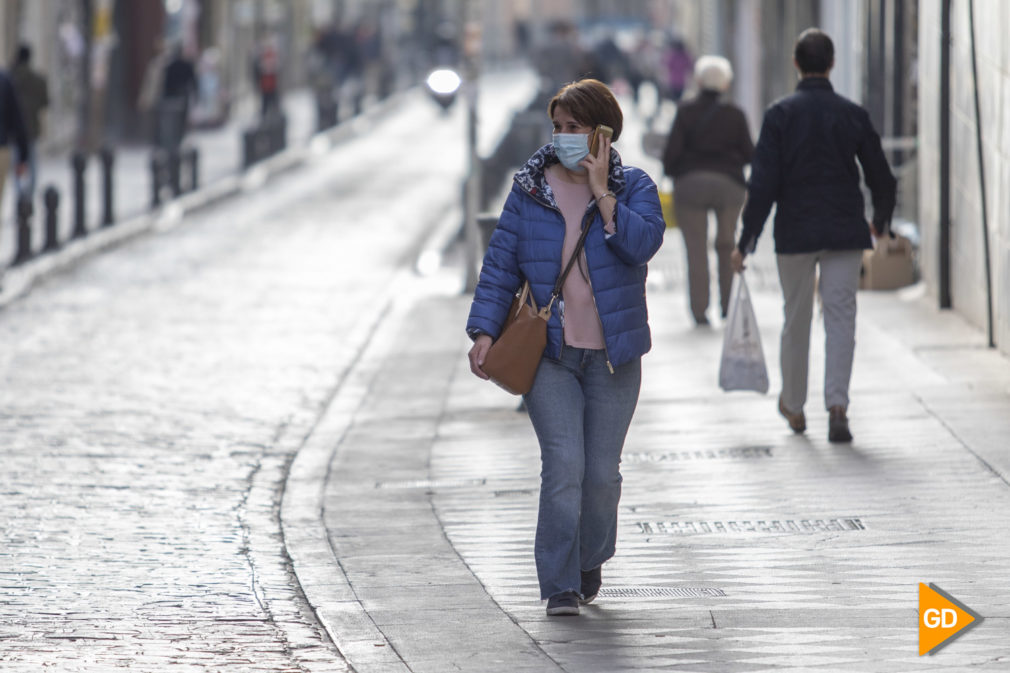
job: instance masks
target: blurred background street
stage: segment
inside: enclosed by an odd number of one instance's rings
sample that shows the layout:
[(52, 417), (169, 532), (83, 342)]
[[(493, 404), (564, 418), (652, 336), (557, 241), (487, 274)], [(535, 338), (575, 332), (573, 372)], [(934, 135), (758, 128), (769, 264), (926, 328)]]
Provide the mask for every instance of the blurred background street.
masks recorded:
[[(636, 3), (601, 0), (14, 0), (0, 3), (0, 53), (7, 59), (26, 45), (49, 90), (34, 148), (34, 189), (9, 167), (0, 206), (0, 671), (913, 671), (1006, 670), (1010, 656), (1010, 358), (1010, 120), (1007, 116), (1010, 8), (1002, 2), (934, 0), (652, 0)], [(747, 272), (771, 380), (770, 394), (724, 393), (716, 385), (724, 321), (698, 329), (688, 309), (684, 239), (674, 226), (649, 268), (649, 307), (655, 347), (645, 358), (642, 399), (624, 453), (618, 556), (606, 566), (603, 594), (576, 620), (551, 621), (542, 614), (532, 553), (540, 465), (536, 439), (515, 398), (469, 374), (463, 328), (481, 256), (515, 170), (551, 136), (544, 102), (568, 78), (589, 75), (605, 80), (619, 97), (626, 125), (615, 149), (669, 190), (657, 153), (693, 81), (674, 64), (706, 54), (724, 54), (736, 70), (729, 98), (743, 108), (755, 140), (765, 107), (796, 86), (790, 51), (797, 33), (816, 24), (836, 40), (835, 90), (867, 107), (900, 184), (894, 226), (904, 247), (887, 268), (868, 266), (861, 291), (851, 417), (856, 443), (841, 448), (826, 441), (827, 414), (813, 403), (823, 383), (823, 329), (814, 319), (808, 435), (793, 436), (776, 412), (781, 298), (769, 223)], [(916, 656), (917, 582), (935, 582), (987, 619), (935, 657)], [(425, 81), (436, 68), (459, 74), (460, 84), (439, 91)]]

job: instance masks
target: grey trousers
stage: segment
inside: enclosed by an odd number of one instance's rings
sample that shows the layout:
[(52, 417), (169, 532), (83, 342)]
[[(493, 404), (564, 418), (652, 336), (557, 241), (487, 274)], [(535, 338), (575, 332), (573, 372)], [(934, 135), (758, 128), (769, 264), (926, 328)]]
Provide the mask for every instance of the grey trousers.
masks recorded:
[(746, 194), (745, 187), (724, 174), (710, 171), (694, 171), (677, 178), (675, 182), (674, 207), (678, 227), (683, 235), (686, 252), (690, 309), (696, 321), (704, 319), (709, 305), (710, 273), (707, 247), (709, 211), (713, 211), (716, 218), (715, 252), (717, 256), (721, 315), (727, 314), (733, 275), (730, 258), (734, 244), (736, 225)]
[(820, 270), (819, 289), (822, 300), (825, 335), (825, 357), (824, 398), (826, 410), (836, 405), (847, 409), (849, 402), (849, 389), (854, 355), (858, 283), (862, 257), (862, 250), (826, 251), (811, 253), (777, 255), (779, 276), (784, 298), (784, 322), (781, 340), (782, 401), (787, 410), (796, 413), (802, 410), (807, 398), (810, 337), (817, 270)]

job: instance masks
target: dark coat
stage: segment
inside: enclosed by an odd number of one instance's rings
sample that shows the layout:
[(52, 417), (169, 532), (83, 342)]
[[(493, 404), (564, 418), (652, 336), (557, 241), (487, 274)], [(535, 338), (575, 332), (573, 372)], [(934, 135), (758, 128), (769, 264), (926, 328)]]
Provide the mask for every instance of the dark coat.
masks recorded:
[(41, 130), (40, 113), (50, 102), (46, 79), (42, 75), (31, 69), (28, 63), (18, 63), (11, 69), (10, 76), (18, 96), (30, 140), (34, 142), (38, 140)]
[(6, 72), (0, 70), (0, 146), (6, 146), (13, 143), (17, 149), (19, 157), (28, 157), (29, 139), (20, 104), (12, 83)]
[(751, 167), (747, 201), (742, 214), (743, 231), (737, 248), (744, 254), (752, 252), (773, 204), (776, 208), (774, 227), (775, 251), (781, 254), (805, 253), (823, 250), (847, 250), (871, 248), (872, 244), (860, 182), (859, 162), (872, 196), (874, 226), (882, 233), (887, 229), (895, 206), (896, 183), (868, 114), (862, 107), (835, 93), (828, 79), (821, 77), (809, 77), (800, 81), (795, 93), (774, 103), (766, 112)]
[[(638, 168), (623, 166), (617, 151), (611, 150), (609, 185), (617, 200), (615, 215), (617, 234), (607, 237), (594, 201), (587, 210), (592, 216), (584, 250), (588, 273), (602, 326), (608, 360), (616, 368), (650, 351), (651, 341), (645, 296), (647, 263), (660, 248), (665, 230), (656, 185), (646, 173)], [(472, 338), (483, 332), (497, 339), (514, 295), (525, 277), (529, 281), (537, 306), (547, 306), (554, 284), (562, 270), (562, 247), (566, 230), (565, 222), (543, 172), (547, 167), (559, 162), (553, 146), (549, 144), (539, 150), (517, 174), (501, 215), (488, 244), (466, 327)], [(546, 356), (560, 359), (563, 342), (563, 329), (556, 301), (548, 323)]]
[(680, 104), (663, 153), (664, 173), (675, 179), (693, 171), (712, 171), (724, 174), (743, 185), (745, 181), (743, 167), (750, 162), (754, 152), (754, 147), (745, 115), (741, 109), (732, 104), (719, 101), (719, 93), (706, 91), (696, 97)]

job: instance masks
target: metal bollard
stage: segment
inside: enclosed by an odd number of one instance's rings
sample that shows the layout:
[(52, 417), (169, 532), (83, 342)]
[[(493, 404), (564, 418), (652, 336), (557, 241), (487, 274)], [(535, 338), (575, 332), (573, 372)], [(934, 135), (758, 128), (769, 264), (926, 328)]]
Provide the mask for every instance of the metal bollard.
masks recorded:
[(178, 197), (181, 193), (181, 156), (179, 147), (175, 147), (168, 151), (168, 177), (173, 197)]
[(190, 147), (185, 150), (185, 160), (188, 165), (189, 181), (189, 191), (196, 191), (199, 187), (199, 153), (197, 147)]
[(327, 90), (317, 92), (316, 97), (317, 125), (317, 131), (322, 132), (335, 126), (337, 122), (337, 114), (338, 108), (331, 91)]
[(17, 215), (17, 249), (15, 257), (13, 261), (13, 265), (18, 265), (28, 261), (32, 257), (31, 242), (31, 228), (32, 206), (31, 200), (25, 196), (19, 196), (17, 200), (16, 217)]
[(59, 240), (58, 221), (59, 193), (55, 187), (51, 185), (45, 189), (43, 198), (45, 209), (45, 230), (46, 236), (43, 250), (47, 252), (58, 250), (60, 246)]
[(72, 232), (72, 238), (79, 238), (87, 235), (86, 220), (86, 200), (84, 175), (87, 164), (87, 155), (80, 151), (75, 151), (71, 160), (73, 172), (74, 198), (74, 226)]
[(157, 208), (161, 205), (161, 190), (164, 180), (164, 172), (165, 158), (163, 150), (156, 149), (152, 151), (150, 162), (152, 193), (152, 209)]
[(258, 127), (254, 127), (243, 131), (243, 161), (242, 163), (243, 169), (247, 169), (259, 160), (257, 149), (259, 133)]
[(102, 226), (111, 226), (114, 222), (113, 187), (114, 172), (113, 174), (114, 153), (111, 147), (106, 146), (101, 149), (100, 156), (102, 165), (103, 183), (103, 209)]

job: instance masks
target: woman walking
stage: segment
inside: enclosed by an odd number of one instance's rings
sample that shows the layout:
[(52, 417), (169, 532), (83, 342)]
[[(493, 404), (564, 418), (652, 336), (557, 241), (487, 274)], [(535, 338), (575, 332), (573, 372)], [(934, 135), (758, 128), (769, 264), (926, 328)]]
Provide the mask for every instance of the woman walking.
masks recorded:
[(717, 224), (715, 242), (718, 265), (721, 317), (726, 318), (734, 272), (730, 258), (734, 248), (736, 225), (746, 194), (743, 167), (749, 163), (755, 151), (745, 115), (737, 106), (721, 100), (732, 80), (732, 70), (728, 59), (716, 56), (703, 56), (696, 62), (695, 79), (700, 93), (679, 106), (663, 156), (664, 172), (674, 179), (674, 214), (685, 241), (690, 309), (697, 326), (708, 325), (710, 275), (707, 246), (709, 211), (714, 212)]
[(620, 455), (637, 402), (641, 380), (641, 356), (651, 348), (645, 296), (646, 264), (660, 247), (665, 228), (655, 183), (640, 169), (623, 165), (609, 138), (601, 136), (596, 154), (590, 153), (590, 137), (599, 124), (612, 128), (614, 142), (620, 137), (623, 119), (619, 104), (605, 84), (590, 78), (565, 85), (550, 101), (547, 109), (554, 128), (553, 142), (539, 149), (517, 174), (485, 256), (467, 324), (467, 332), (475, 342), (469, 354), (472, 373), (487, 380), (482, 368), (488, 349), (500, 333), (515, 292), (527, 278), (538, 306), (547, 305), (554, 285), (577, 244), (583, 226), (589, 227), (583, 250), (563, 284), (561, 299), (552, 306), (546, 347), (531, 390), (523, 397), (541, 448), (541, 494), (535, 544), (535, 557), (542, 600), (547, 599), (547, 615), (578, 615), (580, 604), (594, 600), (602, 584), (601, 565), (615, 554), (618, 504), (621, 492)]

